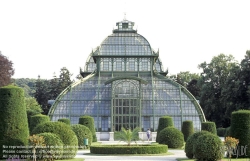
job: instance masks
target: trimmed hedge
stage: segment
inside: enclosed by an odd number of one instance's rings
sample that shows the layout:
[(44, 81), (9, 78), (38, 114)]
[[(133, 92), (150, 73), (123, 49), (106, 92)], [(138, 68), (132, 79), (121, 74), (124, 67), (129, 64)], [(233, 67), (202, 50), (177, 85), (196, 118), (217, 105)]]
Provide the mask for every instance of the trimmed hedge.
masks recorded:
[(157, 144), (159, 145), (133, 145), (129, 146), (119, 145), (100, 145), (90, 146), (90, 153), (99, 154), (156, 154), (167, 153), (168, 150), (168, 146), (166, 145), (161, 145)]
[(226, 128), (217, 128), (217, 135), (221, 137), (224, 137), (226, 132)]
[(45, 122), (49, 122), (50, 120), (49, 116), (41, 114), (36, 114), (38, 115), (31, 116), (30, 119), (30, 123), (29, 128), (30, 132), (38, 125)]
[(161, 130), (167, 127), (173, 127), (174, 125), (172, 117), (168, 116), (164, 116), (160, 118), (159, 119), (158, 127), (157, 131), (156, 142), (159, 142), (159, 134)]
[(66, 118), (62, 118), (57, 120), (60, 122), (63, 122), (67, 124), (68, 125), (72, 124), (70, 123), (70, 119)]
[(230, 126), (226, 128), (225, 132), (224, 139), (229, 136), (231, 136), (231, 129), (230, 131), (231, 127)]
[(74, 132), (71, 128), (71, 127), (66, 124), (62, 122), (46, 122), (41, 124), (40, 124), (33, 129), (32, 134), (37, 134), (47, 132), (53, 133), (58, 135), (61, 140), (62, 140), (64, 148), (63, 154), (62, 158), (74, 158), (77, 152), (78, 148), (78, 141), (76, 136)]
[(88, 127), (85, 126), (80, 124), (75, 124), (77, 125), (71, 125), (72, 130), (74, 131), (78, 139), (78, 147), (81, 148), (84, 146), (84, 139), (87, 138), (88, 140), (88, 144), (91, 145), (92, 141), (92, 134)]
[(198, 137), (205, 134), (210, 134), (210, 132), (206, 131), (199, 131), (201, 132), (197, 132), (192, 135), (189, 137), (188, 138), (185, 145), (185, 151), (186, 155), (189, 159), (193, 159), (194, 157), (194, 147), (196, 143)]
[(182, 132), (177, 129), (173, 127), (168, 127), (166, 128), (162, 129), (159, 135), (159, 143), (162, 144), (168, 145), (169, 148), (181, 148), (184, 144), (184, 137), (182, 133)]
[(187, 138), (193, 134), (194, 134), (194, 131), (193, 122), (188, 120), (187, 121), (183, 121), (182, 126), (182, 132), (184, 136), (184, 141), (187, 141)]
[(217, 135), (216, 126), (214, 122), (210, 122), (208, 121), (206, 122), (202, 122), (201, 126), (201, 130), (208, 131), (212, 133), (213, 134)]
[[(6, 86), (0, 88), (0, 119), (1, 117), (0, 126), (0, 158), (8, 158), (8, 155), (5, 153), (6, 156), (3, 156), (3, 145), (8, 146), (19, 146), (21, 145), (26, 146), (28, 145), (28, 141), (29, 133), (27, 116), (24, 99), (24, 94), (23, 89), (18, 87), (12, 86)], [(13, 150), (12, 148), (8, 149), (9, 148), (4, 148), (4, 150)], [(20, 150), (16, 148), (15, 150)], [(20, 155), (19, 158), (21, 158)], [(12, 155), (14, 154), (9, 154)]]
[(45, 140), (44, 145), (45, 143), (46, 148), (37, 148), (36, 153), (37, 151), (38, 157), (37, 155), (38, 159), (47, 159), (49, 158), (54, 160), (57, 159), (61, 159), (63, 154), (63, 143), (62, 141), (57, 134), (49, 133), (41, 133), (37, 135), (39, 136), (43, 136), (44, 140)]
[(194, 155), (197, 160), (201, 160), (214, 161), (219, 160), (222, 158), (225, 151), (224, 150), (223, 144), (221, 140), (218, 136), (211, 133), (207, 134), (204, 134), (198, 137), (198, 138), (194, 147)]
[(93, 138), (92, 142), (97, 142), (96, 132), (95, 129), (94, 118), (90, 116), (84, 115), (86, 116), (81, 116), (79, 119), (79, 124), (83, 125), (89, 128), (93, 136)]
[[(239, 152), (240, 155), (237, 157), (245, 158), (250, 156), (250, 118), (250, 110), (238, 110), (240, 111), (232, 112), (231, 119), (231, 126), (230, 131), (231, 137), (238, 139), (239, 139), (239, 142), (238, 147), (240, 147), (238, 152)], [(241, 151), (245, 148), (242, 147), (246, 147), (244, 151)], [(232, 157), (236, 157), (238, 156), (234, 156)]]

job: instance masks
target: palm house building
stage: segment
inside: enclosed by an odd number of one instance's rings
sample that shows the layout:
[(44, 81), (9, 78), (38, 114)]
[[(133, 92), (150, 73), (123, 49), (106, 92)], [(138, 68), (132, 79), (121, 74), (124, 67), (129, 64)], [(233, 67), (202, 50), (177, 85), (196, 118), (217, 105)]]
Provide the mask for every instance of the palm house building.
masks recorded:
[(56, 121), (61, 118), (69, 118), (72, 124), (77, 124), (80, 116), (87, 115), (94, 117), (97, 139), (100, 140), (113, 140), (114, 131), (119, 131), (121, 127), (134, 129), (136, 127), (140, 127), (143, 134), (149, 127), (155, 136), (156, 134), (159, 118), (163, 116), (172, 116), (176, 128), (181, 129), (182, 122), (186, 120), (192, 120), (196, 131), (201, 129), (201, 122), (206, 121), (202, 110), (199, 104), (192, 94), (185, 88), (172, 80), (167, 78), (158, 51), (153, 50), (149, 42), (133, 28), (134, 23), (125, 19), (116, 23), (117, 29), (114, 29), (112, 34), (105, 38), (103, 42), (96, 49), (92, 51), (87, 59), (84, 70), (80, 69), (80, 73), (83, 78), (67, 87), (57, 98), (50, 109), (49, 114), (52, 121)]

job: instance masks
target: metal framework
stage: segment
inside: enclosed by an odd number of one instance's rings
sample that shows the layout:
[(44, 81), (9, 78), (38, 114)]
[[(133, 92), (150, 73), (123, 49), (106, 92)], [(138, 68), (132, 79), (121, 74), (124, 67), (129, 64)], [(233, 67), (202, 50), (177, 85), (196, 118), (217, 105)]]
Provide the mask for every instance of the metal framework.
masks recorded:
[(159, 57), (159, 51), (154, 51), (147, 40), (133, 29), (134, 23), (130, 21), (124, 20), (117, 23), (118, 28), (101, 43), (101, 45), (91, 52), (86, 62), (84, 70), (79, 71), (83, 77), (82, 81), (75, 82), (65, 89), (56, 99), (49, 112), (52, 121), (56, 121), (61, 118), (69, 118), (72, 124), (77, 124), (80, 116), (87, 115), (94, 117), (96, 130), (99, 132), (106, 131), (118, 131), (122, 127), (132, 128), (139, 127), (144, 131), (150, 127), (153, 132), (157, 130), (159, 117), (167, 115), (173, 117), (175, 127), (181, 130), (182, 122), (186, 120), (192, 120), (196, 130), (200, 130), (201, 122), (205, 121), (205, 117), (201, 108), (194, 97), (189, 92), (187, 89), (175, 82), (165, 77), (166, 73), (163, 70), (162, 62)]

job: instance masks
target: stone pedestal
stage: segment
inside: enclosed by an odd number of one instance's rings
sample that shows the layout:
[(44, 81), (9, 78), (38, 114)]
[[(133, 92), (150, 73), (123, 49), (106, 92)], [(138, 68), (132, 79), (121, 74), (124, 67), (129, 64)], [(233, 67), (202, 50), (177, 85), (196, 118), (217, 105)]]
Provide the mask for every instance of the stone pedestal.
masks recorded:
[(109, 141), (114, 141), (114, 132), (109, 132)]
[(96, 132), (97, 141), (101, 141), (100, 140), (101, 135), (100, 132)]
[(140, 139), (144, 141), (145, 140), (147, 140), (146, 135), (146, 133), (144, 132), (138, 132), (139, 136)]

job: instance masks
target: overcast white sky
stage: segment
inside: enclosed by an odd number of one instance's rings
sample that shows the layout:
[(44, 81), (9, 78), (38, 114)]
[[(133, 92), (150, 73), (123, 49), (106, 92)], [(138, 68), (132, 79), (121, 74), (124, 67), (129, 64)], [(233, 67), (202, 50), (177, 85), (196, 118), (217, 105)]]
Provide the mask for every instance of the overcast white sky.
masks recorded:
[(123, 20), (125, 11), (127, 19), (134, 22), (139, 34), (143, 35), (149, 42), (152, 48), (160, 51), (160, 56), (164, 65), (164, 69), (168, 68), (170, 74), (175, 74), (181, 71), (189, 71), (193, 73), (199, 73), (197, 65), (205, 61), (210, 62), (213, 56), (216, 56), (221, 53), (228, 54), (232, 54), (240, 62), (244, 57), (246, 50), (250, 50), (250, 0), (234, 0), (158, 0), (49, 0), (0, 0), (0, 51), (14, 63), (15, 73), (14, 78), (37, 78), (38, 75), (45, 79), (51, 79), (54, 71), (58, 77), (61, 67), (67, 67), (74, 76), (79, 73), (79, 68), (84, 66), (86, 60), (92, 49), (100, 45), (103, 40), (112, 33), (113, 28), (116, 28), (116, 22)]

